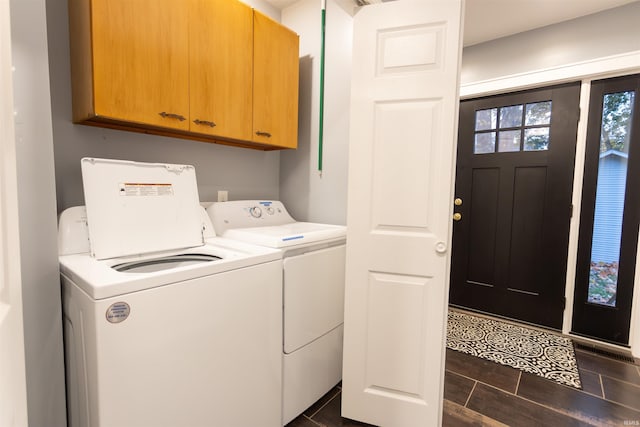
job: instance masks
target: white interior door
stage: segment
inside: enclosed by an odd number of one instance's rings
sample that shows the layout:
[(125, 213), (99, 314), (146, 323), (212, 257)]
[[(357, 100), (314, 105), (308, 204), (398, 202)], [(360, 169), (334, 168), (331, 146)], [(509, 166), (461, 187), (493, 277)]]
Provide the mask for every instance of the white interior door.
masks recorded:
[(458, 108), (458, 72), (461, 53), (461, 28), (462, 0), (404, 0), (363, 7), (354, 17), (354, 30), (349, 179), (342, 416), (381, 426), (432, 426), (441, 424), (451, 232), (452, 203)]
[(16, 163), (11, 69), (11, 44), (9, 6), (9, 1), (0, 1), (0, 95), (0, 160), (0, 426), (27, 426), (26, 385), (21, 284), (17, 207)]

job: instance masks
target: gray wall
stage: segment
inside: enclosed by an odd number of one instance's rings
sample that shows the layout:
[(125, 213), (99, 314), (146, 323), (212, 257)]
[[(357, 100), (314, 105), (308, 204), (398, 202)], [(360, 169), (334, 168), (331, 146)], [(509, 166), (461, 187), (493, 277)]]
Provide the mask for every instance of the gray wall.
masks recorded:
[(274, 20), (280, 23), (281, 17), (281, 11), (277, 8), (263, 0), (239, 0), (244, 3), (260, 11)]
[(352, 17), (341, 4), (333, 0), (327, 1), (326, 24), (326, 38), (323, 159), (323, 172), (321, 177), (318, 171), (319, 121), (319, 88), (321, 32), (321, 14), (318, 0), (302, 0), (282, 11), (282, 22), (300, 35), (300, 98), (299, 147), (297, 151), (282, 152), (280, 170), (280, 197), (296, 220), (340, 224), (346, 224), (347, 181), (352, 35)]
[(463, 51), (461, 77), (461, 85), (504, 76), (544, 69), (628, 52), (640, 50), (640, 32), (637, 27), (640, 20), (640, 2), (634, 2), (623, 6), (561, 23), (467, 47)]
[(57, 252), (57, 237), (54, 178), (53, 147), (49, 90), (45, 0), (12, 0), (10, 4), (12, 53), (15, 70), (13, 80), (15, 119), (20, 247), (25, 355), (28, 418), (30, 426), (66, 426), (61, 304)]
[[(229, 190), (229, 199), (262, 198), (279, 198), (279, 165), (280, 155), (278, 151), (268, 152), (179, 139), (78, 125), (71, 123), (71, 96), (69, 42), (67, 0), (47, 0), (47, 20), (49, 39), (51, 94), (56, 181), (57, 206), (59, 212), (68, 207), (84, 203), (80, 166), (80, 159), (87, 156), (153, 162), (191, 164), (196, 167), (200, 199), (204, 201), (216, 200), (218, 190)], [(271, 6), (261, 9), (276, 20), (279, 16)], [(266, 5), (259, 0), (246, 1), (255, 7)]]

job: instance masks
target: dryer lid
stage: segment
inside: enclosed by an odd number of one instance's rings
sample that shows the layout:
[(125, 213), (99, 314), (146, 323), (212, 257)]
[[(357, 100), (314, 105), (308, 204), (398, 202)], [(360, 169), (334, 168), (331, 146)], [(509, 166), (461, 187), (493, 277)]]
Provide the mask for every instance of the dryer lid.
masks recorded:
[(97, 259), (102, 259), (198, 246), (203, 245), (202, 224), (195, 170), (192, 165), (180, 165), (138, 162), (92, 158), (82, 158), (81, 163), (91, 254)]

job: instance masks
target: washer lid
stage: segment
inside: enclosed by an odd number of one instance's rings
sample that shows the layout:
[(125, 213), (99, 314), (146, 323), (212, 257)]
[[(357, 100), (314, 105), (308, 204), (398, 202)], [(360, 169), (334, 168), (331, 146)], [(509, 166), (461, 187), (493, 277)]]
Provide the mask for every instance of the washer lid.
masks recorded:
[(81, 162), (91, 253), (97, 259), (102, 259), (198, 246), (203, 244), (202, 226), (195, 170), (194, 166), (136, 162), (91, 158), (83, 158)]

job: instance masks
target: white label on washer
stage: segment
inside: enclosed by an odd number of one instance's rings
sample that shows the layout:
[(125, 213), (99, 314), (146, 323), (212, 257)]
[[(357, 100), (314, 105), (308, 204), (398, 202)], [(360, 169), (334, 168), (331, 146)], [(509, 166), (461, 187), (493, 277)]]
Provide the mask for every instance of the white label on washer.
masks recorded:
[(124, 196), (132, 196), (136, 197), (145, 196), (173, 196), (173, 185), (170, 183), (120, 183), (119, 195)]
[(106, 319), (111, 323), (119, 323), (125, 320), (129, 316), (130, 312), (130, 306), (125, 302), (116, 302), (109, 306), (106, 312)]

